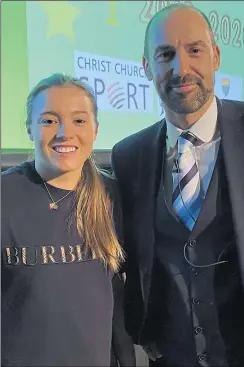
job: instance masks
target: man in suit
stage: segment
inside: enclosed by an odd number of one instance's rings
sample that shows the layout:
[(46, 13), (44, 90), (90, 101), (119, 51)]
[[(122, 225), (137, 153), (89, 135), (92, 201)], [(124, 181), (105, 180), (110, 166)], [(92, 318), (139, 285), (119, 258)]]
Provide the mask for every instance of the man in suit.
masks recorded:
[(143, 63), (147, 78), (153, 81), (164, 107), (166, 118), (116, 144), (112, 153), (112, 166), (120, 187), (123, 205), (125, 245), (128, 258), (125, 291), (125, 320), (127, 329), (135, 343), (143, 345), (150, 358), (150, 366), (244, 366), (244, 295), (243, 286), (244, 254), (244, 103), (217, 99), (214, 95), (214, 74), (220, 66), (220, 49), (216, 44), (207, 18), (199, 10), (178, 4), (163, 9), (152, 18), (146, 30)]

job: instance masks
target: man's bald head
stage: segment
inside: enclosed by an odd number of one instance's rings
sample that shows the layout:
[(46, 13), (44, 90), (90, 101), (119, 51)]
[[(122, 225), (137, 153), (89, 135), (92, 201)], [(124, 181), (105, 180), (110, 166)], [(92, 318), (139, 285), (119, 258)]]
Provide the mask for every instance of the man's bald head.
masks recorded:
[(215, 42), (211, 24), (209, 20), (205, 14), (198, 9), (195, 8), (189, 5), (179, 4), (173, 4), (163, 8), (152, 17), (147, 26), (145, 34), (144, 45), (144, 57), (148, 59), (149, 57), (148, 45), (151, 26), (152, 26), (154, 22), (158, 20), (162, 20), (166, 19), (168, 15), (174, 11), (182, 9), (187, 9), (192, 10), (199, 14), (206, 21), (210, 34), (212, 41), (213, 45)]
[(170, 110), (180, 114), (189, 114), (194, 113), (210, 103), (214, 95), (214, 73), (218, 70), (220, 63), (220, 51), (217, 45), (215, 44), (211, 26), (205, 15), (193, 7), (185, 5), (177, 4), (164, 8), (154, 16), (148, 25), (146, 32), (143, 62), (144, 69), (148, 80), (153, 80), (155, 86), (165, 108), (166, 113)]

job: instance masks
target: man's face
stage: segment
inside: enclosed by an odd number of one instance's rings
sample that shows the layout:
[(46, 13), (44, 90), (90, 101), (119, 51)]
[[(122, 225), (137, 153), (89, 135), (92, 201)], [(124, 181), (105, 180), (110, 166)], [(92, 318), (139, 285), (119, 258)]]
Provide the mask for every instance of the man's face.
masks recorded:
[(148, 60), (143, 57), (143, 63), (145, 71), (149, 80), (153, 80), (158, 93), (165, 107), (179, 114), (189, 114), (198, 111), (202, 106), (206, 104), (210, 97), (214, 95), (214, 73), (219, 67), (219, 50), (217, 46), (213, 45), (208, 25), (203, 17), (198, 13), (192, 9), (185, 9), (181, 8), (171, 12), (171, 13), (155, 19), (149, 30), (148, 41)]

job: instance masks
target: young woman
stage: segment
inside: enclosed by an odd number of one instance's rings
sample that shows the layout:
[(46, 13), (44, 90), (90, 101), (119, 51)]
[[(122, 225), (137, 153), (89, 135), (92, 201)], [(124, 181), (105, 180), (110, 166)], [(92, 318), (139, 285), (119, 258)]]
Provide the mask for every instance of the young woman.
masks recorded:
[(123, 257), (123, 252), (117, 239), (121, 235), (120, 216), (115, 181), (97, 169), (91, 157), (94, 142), (98, 133), (97, 108), (94, 96), (88, 86), (76, 79), (56, 74), (39, 82), (30, 94), (27, 101), (27, 132), (35, 147), (35, 160), (5, 171), (2, 175), (2, 366), (109, 366), (113, 309), (112, 276), (118, 269)]

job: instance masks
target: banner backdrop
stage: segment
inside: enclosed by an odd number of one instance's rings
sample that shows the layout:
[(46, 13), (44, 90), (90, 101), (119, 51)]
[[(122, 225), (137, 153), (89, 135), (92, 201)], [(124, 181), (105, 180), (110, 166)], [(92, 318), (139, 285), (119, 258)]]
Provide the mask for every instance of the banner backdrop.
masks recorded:
[[(21, 23), (21, 28), (25, 27), (26, 48), (16, 45), (15, 60), (15, 70), (13, 70), (13, 61), (11, 60), (8, 75), (13, 79), (21, 70), (18, 65), (18, 58), (26, 59), (28, 64), (28, 90), (34, 86), (39, 80), (56, 72), (64, 72), (78, 77), (88, 82), (94, 88), (98, 101), (100, 129), (95, 148), (100, 149), (110, 149), (119, 140), (155, 122), (163, 116), (164, 112), (152, 83), (147, 81), (142, 66), (141, 61), (143, 50), (145, 29), (152, 16), (159, 10), (175, 1), (28, 1), (25, 5), (25, 24)], [(215, 38), (221, 49), (221, 67), (215, 78), (215, 94), (221, 98), (243, 100), (244, 92), (243, 88), (244, 72), (243, 64), (244, 56), (244, 2), (240, 1), (176, 1), (180, 3), (191, 4), (204, 12), (212, 25)], [(6, 96), (4, 100), (3, 139), (3, 147), (27, 149), (29, 145), (23, 126), (18, 123), (24, 115), (18, 115), (18, 121), (7, 121), (7, 117), (12, 113), (9, 100)], [(10, 131), (13, 124), (18, 138), (13, 141), (9, 137)], [(27, 53), (24, 57), (18, 53)], [(10, 36), (3, 34), (4, 39)], [(7, 59), (5, 69), (8, 70)], [(18, 91), (14, 91), (16, 97)]]

